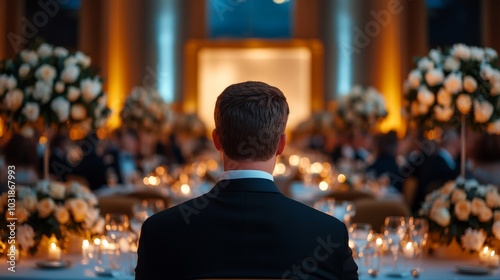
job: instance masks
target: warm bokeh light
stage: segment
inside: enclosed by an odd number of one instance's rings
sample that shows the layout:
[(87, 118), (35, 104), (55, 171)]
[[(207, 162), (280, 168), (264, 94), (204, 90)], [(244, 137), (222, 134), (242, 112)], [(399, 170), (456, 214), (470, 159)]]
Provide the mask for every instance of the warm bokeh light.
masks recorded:
[(296, 166), (298, 165), (300, 161), (300, 157), (297, 155), (291, 155), (289, 159), (289, 164), (292, 166)]
[(40, 136), (39, 140), (39, 144), (44, 145), (47, 143), (47, 137), (45, 136)]
[(321, 172), (323, 168), (323, 167), (322, 163), (318, 162), (314, 162), (311, 166), (310, 168), (311, 172), (317, 174), (321, 173)]
[(319, 184), (319, 188), (321, 191), (325, 191), (328, 190), (329, 187), (327, 182), (323, 181), (322, 180)]
[(347, 179), (345, 175), (343, 174), (339, 174), (337, 178), (337, 181), (340, 183), (345, 183)]
[(161, 176), (161, 175), (165, 174), (165, 168), (162, 166), (160, 166), (155, 169), (156, 174)]
[(286, 170), (286, 166), (282, 163), (277, 163), (275, 166), (274, 170), (274, 174), (279, 175), (280, 175), (284, 174)]
[(217, 170), (219, 167), (219, 165), (217, 161), (215, 160), (208, 160), (207, 162), (207, 166), (208, 170), (213, 171)]
[(189, 185), (187, 184), (182, 184), (180, 189), (183, 194), (189, 194), (191, 191), (191, 189)]

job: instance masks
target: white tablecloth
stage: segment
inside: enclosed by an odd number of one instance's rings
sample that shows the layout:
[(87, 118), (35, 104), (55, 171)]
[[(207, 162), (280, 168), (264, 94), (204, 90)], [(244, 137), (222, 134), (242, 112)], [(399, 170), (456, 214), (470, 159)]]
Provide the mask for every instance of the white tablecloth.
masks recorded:
[[(63, 257), (63, 258), (72, 261), (71, 267), (63, 269), (40, 269), (36, 267), (36, 263), (40, 259), (23, 259), (16, 267), (16, 272), (11, 272), (7, 270), (8, 267), (5, 261), (0, 262), (0, 279), (5, 280), (11, 279), (34, 280), (38, 279), (45, 280), (59, 280), (108, 279), (133, 279), (133, 275), (126, 273), (118, 274), (113, 277), (106, 276), (98, 277), (94, 271), (94, 266), (90, 264), (86, 265), (81, 264), (81, 257), (77, 255)], [(462, 260), (445, 260), (428, 257), (423, 259), (421, 262), (422, 271), (419, 279), (454, 280), (479, 279), (490, 280), (500, 280), (500, 271), (497, 269), (486, 275), (466, 275), (458, 274), (455, 270), (456, 265), (479, 265), (477, 260), (466, 261)], [(382, 258), (380, 271), (377, 278), (373, 278), (366, 274), (360, 274), (360, 279), (395, 279), (387, 274), (393, 271), (392, 267), (390, 263), (390, 258), (387, 256)], [(410, 270), (403, 261), (400, 265), (400, 270)], [(412, 279), (409, 273), (406, 279)]]

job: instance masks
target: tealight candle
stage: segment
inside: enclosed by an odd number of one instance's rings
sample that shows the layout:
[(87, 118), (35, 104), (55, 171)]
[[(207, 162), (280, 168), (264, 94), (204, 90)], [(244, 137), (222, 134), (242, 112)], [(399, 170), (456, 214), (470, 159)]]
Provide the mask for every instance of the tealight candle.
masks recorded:
[(411, 258), (414, 256), (415, 250), (412, 242), (410, 241), (406, 243), (406, 244), (403, 248), (403, 252), (406, 257)]
[(55, 244), (57, 243), (52, 242), (50, 245), (48, 253), (50, 261), (51, 260), (60, 260), (61, 258), (61, 249)]
[(479, 253), (479, 259), (481, 263), (488, 263), (488, 262), (490, 258), (491, 251), (489, 247), (487, 246), (485, 246)]
[(496, 268), (500, 266), (500, 256), (495, 254), (495, 252), (493, 249), (490, 253), (489, 258), (487, 263), (489, 267), (493, 267)]
[(82, 243), (82, 262), (83, 264), (87, 264), (89, 262), (89, 258), (90, 246), (89, 240), (85, 239)]

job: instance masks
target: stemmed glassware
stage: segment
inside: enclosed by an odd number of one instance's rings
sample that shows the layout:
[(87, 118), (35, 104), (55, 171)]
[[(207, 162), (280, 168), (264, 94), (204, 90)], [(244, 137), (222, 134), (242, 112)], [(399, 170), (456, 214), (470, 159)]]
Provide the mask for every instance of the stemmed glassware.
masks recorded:
[(407, 231), (408, 221), (402, 216), (390, 216), (385, 218), (384, 225), (384, 234), (390, 247), (393, 257), (393, 262), (394, 272), (398, 271), (398, 255), (400, 247), (401, 242), (405, 236)]
[(372, 230), (371, 224), (363, 223), (353, 223), (348, 227), (350, 241), (352, 241), (356, 249), (357, 255), (359, 259), (359, 265), (363, 264), (363, 258), (364, 258), (363, 254), (368, 243), (369, 239), (371, 235), (371, 228)]
[(421, 260), (423, 253), (423, 249), (426, 244), (428, 233), (428, 223), (426, 219), (420, 218), (411, 217), (409, 221), (408, 238), (408, 242), (402, 244), (407, 247), (412, 246), (413, 248), (409, 253), (407, 248), (405, 252), (409, 258), (413, 260), (411, 266), (411, 272), (413, 276), (418, 276), (421, 272)]

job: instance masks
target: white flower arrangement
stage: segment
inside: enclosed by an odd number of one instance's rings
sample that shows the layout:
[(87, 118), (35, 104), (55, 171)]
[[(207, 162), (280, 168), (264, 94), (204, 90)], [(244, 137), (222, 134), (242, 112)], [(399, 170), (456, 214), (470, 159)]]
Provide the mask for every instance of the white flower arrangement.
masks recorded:
[(37, 48), (21, 50), (12, 60), (5, 60), (0, 63), (0, 115), (12, 130), (18, 131), (26, 125), (41, 129), (52, 124), (84, 124), (87, 129), (102, 127), (110, 112), (106, 104), (106, 96), (102, 89), (102, 81), (97, 75), (96, 69), (90, 67), (90, 58), (81, 52), (71, 53), (63, 47), (54, 47), (43, 42)]
[(443, 50), (439, 49), (431, 49), (428, 55), (417, 60), (417, 68), (410, 72), (406, 81), (406, 91), (407, 107), (410, 119), (416, 122), (416, 124), (425, 130), (429, 130), (436, 126), (452, 126), (461, 122), (463, 115), (467, 125), (477, 129), (483, 129), (490, 133), (500, 133), (500, 72), (498, 68), (498, 55), (496, 51), (490, 48), (469, 47), (463, 44), (455, 44), (451, 48)]
[(170, 107), (162, 98), (157, 91), (151, 90), (147, 90), (142, 87), (134, 87), (127, 98), (120, 115), (124, 125), (139, 130), (145, 130), (145, 131), (158, 133), (167, 129), (171, 124), (173, 117), (173, 113)]
[[(61, 241), (68, 237), (69, 234), (74, 234), (85, 237), (103, 233), (104, 227), (104, 220), (100, 215), (97, 198), (87, 187), (75, 182), (67, 184), (56, 182), (40, 181), (34, 187), (20, 186), (16, 188), (17, 193), (16, 198), (17, 202), (15, 212), (17, 220), (17, 245), (33, 254), (36, 252), (40, 243), (43, 238), (49, 238), (53, 235)], [(12, 218), (10, 213), (7, 208), (7, 194), (5, 191), (0, 198), (0, 222), (2, 229), (6, 229), (7, 219)]]
[(429, 220), (429, 240), (431, 244), (438, 245), (448, 245), (454, 240), (459, 244), (463, 250), (472, 251), (479, 251), (483, 245), (487, 245), (491, 246), (496, 243), (500, 242), (500, 195), (496, 186), (489, 185), (487, 186), (480, 185), (474, 180), (468, 180), (458, 179), (455, 181), (450, 181), (440, 188), (427, 195), (419, 214)]
[(384, 96), (373, 87), (364, 88), (356, 84), (347, 95), (343, 96), (339, 99), (335, 114), (335, 126), (340, 130), (347, 130), (355, 128), (366, 130), (372, 129), (375, 124), (382, 119), (387, 116), (387, 111)]

